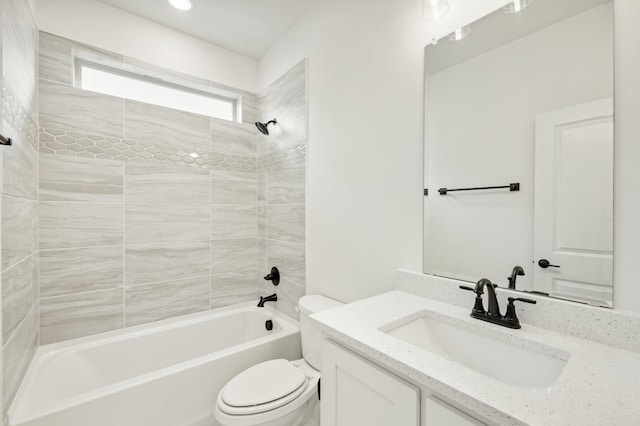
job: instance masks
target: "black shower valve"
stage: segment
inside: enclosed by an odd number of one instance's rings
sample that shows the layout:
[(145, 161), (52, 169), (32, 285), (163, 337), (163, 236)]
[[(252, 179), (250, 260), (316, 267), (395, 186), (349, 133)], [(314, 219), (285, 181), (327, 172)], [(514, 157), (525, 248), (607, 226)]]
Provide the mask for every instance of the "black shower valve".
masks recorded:
[(271, 273), (265, 276), (264, 279), (268, 281), (272, 281), (272, 284), (275, 286), (279, 285), (280, 279), (280, 274), (278, 268), (274, 266), (274, 267), (271, 268)]

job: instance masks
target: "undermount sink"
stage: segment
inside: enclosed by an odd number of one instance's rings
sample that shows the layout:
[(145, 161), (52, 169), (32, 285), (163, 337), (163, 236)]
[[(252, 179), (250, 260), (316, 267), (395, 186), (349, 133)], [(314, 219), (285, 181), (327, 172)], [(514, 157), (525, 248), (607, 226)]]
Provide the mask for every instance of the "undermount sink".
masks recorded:
[(525, 388), (537, 392), (549, 392), (567, 363), (570, 354), (560, 351), (554, 356), (527, 347), (526, 340), (516, 338), (517, 343), (483, 334), (478, 330), (471, 330), (432, 316), (428, 313), (398, 326), (381, 327), (380, 330), (405, 342), (428, 351), (501, 382)]

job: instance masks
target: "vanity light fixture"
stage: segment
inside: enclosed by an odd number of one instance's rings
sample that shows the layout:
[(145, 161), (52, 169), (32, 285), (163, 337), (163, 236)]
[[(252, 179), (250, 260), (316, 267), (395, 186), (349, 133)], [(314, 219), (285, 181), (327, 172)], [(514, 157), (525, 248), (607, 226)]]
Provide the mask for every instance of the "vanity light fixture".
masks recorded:
[(192, 8), (192, 4), (191, 0), (168, 0), (171, 5), (175, 8), (182, 11), (186, 11), (191, 9)]
[(514, 0), (507, 5), (503, 7), (503, 10), (507, 13), (518, 13), (525, 9), (530, 4), (532, 0)]
[(449, 10), (449, 4), (448, 0), (423, 0), (423, 16), (425, 20), (431, 21), (435, 21), (445, 16)]
[(471, 31), (471, 25), (467, 25), (459, 28), (449, 35), (449, 39), (453, 41), (459, 41), (463, 39), (469, 35)]

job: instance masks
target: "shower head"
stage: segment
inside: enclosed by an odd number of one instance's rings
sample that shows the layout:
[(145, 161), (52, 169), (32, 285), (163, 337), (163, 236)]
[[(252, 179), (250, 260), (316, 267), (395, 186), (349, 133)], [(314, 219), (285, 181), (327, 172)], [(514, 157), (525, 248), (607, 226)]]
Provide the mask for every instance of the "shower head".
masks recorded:
[(277, 124), (277, 120), (274, 118), (274, 119), (269, 121), (266, 123), (256, 122), (255, 124), (259, 131), (265, 135), (269, 135), (268, 125), (273, 124)]

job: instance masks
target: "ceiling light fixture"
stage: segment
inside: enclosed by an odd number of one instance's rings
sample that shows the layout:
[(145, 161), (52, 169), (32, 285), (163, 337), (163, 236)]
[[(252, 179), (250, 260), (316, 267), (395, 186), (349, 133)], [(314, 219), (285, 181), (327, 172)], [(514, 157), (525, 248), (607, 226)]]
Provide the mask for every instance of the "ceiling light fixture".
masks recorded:
[(168, 0), (171, 5), (175, 8), (182, 11), (186, 11), (191, 9), (192, 8), (192, 4), (191, 0)]
[(503, 7), (503, 10), (507, 13), (516, 13), (520, 12), (526, 8), (530, 4), (532, 0), (514, 0), (507, 5)]
[(449, 39), (453, 41), (459, 41), (463, 39), (469, 35), (471, 31), (471, 27), (470, 25), (466, 25), (456, 30), (452, 33), (449, 35)]
[(431, 21), (435, 21), (442, 18), (449, 11), (449, 7), (448, 0), (423, 0), (423, 15), (424, 19)]

